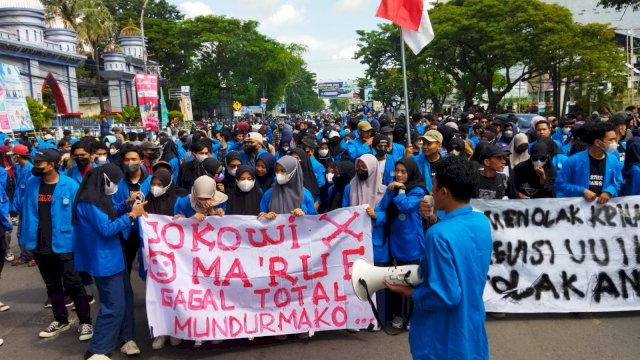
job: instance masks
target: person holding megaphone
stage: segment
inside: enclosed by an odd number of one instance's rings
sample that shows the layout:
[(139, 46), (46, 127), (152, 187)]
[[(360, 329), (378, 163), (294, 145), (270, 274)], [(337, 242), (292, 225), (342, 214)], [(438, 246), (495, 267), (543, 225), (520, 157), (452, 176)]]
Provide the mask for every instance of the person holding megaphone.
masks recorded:
[[(440, 212), (440, 220), (430, 227), (421, 243), (420, 274), (423, 282), (414, 288), (385, 281), (385, 285), (392, 291), (411, 298), (413, 302), (413, 312), (410, 322), (411, 330), (408, 336), (413, 359), (488, 359), (488, 341), (485, 326), (485, 310), (482, 297), (491, 258), (492, 244), (490, 224), (484, 214), (473, 211), (469, 203), (478, 182), (478, 173), (471, 163), (459, 157), (447, 157), (434, 165), (435, 174), (432, 191), (436, 210)], [(425, 216), (429, 213), (426, 202), (422, 202), (420, 214)]]

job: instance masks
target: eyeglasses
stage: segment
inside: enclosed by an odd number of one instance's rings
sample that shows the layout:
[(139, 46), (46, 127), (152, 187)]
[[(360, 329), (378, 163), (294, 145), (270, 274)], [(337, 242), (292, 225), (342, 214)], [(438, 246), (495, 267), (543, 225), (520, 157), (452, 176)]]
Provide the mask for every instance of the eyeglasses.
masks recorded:
[(532, 156), (529, 158), (533, 161), (544, 161), (546, 160), (546, 156)]

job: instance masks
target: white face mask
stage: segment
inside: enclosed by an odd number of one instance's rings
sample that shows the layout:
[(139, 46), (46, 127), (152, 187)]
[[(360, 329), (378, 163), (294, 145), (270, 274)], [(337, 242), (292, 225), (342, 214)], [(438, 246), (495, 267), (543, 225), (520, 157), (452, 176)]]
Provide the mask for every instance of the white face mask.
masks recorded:
[(228, 172), (229, 175), (234, 176), (236, 175), (237, 167), (234, 168), (230, 167), (229, 167), (227, 172)]
[(108, 175), (104, 174), (105, 186), (104, 193), (109, 196), (114, 194), (117, 193), (118, 189), (118, 185), (110, 180), (107, 176)]
[(276, 180), (279, 185), (284, 185), (288, 183), (289, 179), (287, 175), (285, 174), (276, 174)]
[(111, 155), (115, 155), (120, 151), (117, 149), (110, 149), (110, 153)]
[(155, 186), (151, 186), (150, 190), (153, 196), (157, 198), (165, 194), (168, 188), (168, 187)]
[(509, 139), (513, 137), (513, 131), (505, 131), (504, 134), (505, 137)]
[(97, 164), (99, 165), (103, 165), (107, 163), (107, 156), (105, 155), (101, 156), (98, 156), (96, 159)]
[(196, 155), (196, 160), (199, 162), (203, 162), (204, 160), (208, 158), (208, 156), (206, 155)]
[(615, 152), (618, 148), (618, 143), (616, 142), (609, 144), (606, 149), (607, 154), (608, 153), (612, 153)]
[(240, 190), (244, 192), (248, 192), (252, 190), (255, 184), (255, 180), (239, 180), (241, 181), (237, 181), (237, 185)]
[(545, 163), (545, 161), (537, 160), (538, 161), (533, 161), (533, 165), (536, 167), (542, 167)]
[(326, 176), (327, 181), (329, 184), (333, 184), (334, 173), (327, 173)]
[(568, 135), (568, 134), (571, 130), (571, 128), (563, 128), (562, 131), (564, 135)]
[(329, 150), (327, 149), (321, 149), (320, 151), (319, 149), (319, 154), (321, 157), (325, 157), (329, 154)]
[(451, 151), (451, 154), (455, 156), (459, 156), (460, 155), (460, 151), (456, 150), (452, 150), (454, 151)]

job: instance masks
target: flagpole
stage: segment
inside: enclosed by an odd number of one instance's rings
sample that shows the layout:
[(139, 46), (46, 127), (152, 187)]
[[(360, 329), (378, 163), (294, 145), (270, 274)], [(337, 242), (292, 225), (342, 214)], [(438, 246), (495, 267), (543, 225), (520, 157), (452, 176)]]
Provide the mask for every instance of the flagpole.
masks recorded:
[(403, 32), (400, 26), (400, 34), (401, 52), (402, 68), (403, 80), (404, 96), (405, 108), (406, 128), (407, 146), (412, 146), (411, 139), (410, 115), (409, 113), (408, 90), (406, 70), (405, 46), (404, 41), (404, 37)]

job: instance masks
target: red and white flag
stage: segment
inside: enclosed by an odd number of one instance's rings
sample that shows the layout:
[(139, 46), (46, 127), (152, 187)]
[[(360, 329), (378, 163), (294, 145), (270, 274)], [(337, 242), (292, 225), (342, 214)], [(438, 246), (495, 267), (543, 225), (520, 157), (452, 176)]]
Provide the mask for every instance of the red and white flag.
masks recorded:
[(416, 55), (429, 43), (433, 40), (435, 35), (431, 24), (427, 10), (427, 0), (382, 0), (375, 16), (387, 19), (400, 26), (402, 31), (405, 42)]

